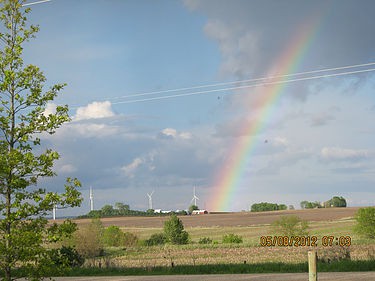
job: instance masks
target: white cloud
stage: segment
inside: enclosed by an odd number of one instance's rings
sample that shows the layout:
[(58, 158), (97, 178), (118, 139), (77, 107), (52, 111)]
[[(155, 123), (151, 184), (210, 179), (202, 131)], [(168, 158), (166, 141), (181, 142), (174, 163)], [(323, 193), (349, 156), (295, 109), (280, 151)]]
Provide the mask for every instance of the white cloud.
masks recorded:
[(188, 132), (181, 132), (179, 135), (180, 138), (185, 139), (191, 139), (192, 138), (192, 134)]
[(76, 112), (76, 114), (73, 118), (73, 120), (78, 121), (82, 120), (93, 119), (106, 118), (115, 116), (111, 108), (111, 102), (109, 101), (105, 101), (103, 102), (95, 102), (91, 103), (84, 107), (79, 107)]
[(189, 132), (179, 132), (175, 129), (171, 128), (164, 128), (159, 134), (162, 138), (164, 137), (176, 139), (178, 138), (183, 139), (190, 139), (192, 138), (192, 134)]
[(320, 155), (323, 160), (330, 161), (353, 161), (358, 160), (365, 159), (370, 157), (370, 152), (366, 150), (361, 150), (347, 149), (336, 147), (323, 147), (321, 151)]
[(125, 174), (127, 177), (132, 178), (133, 178), (137, 169), (140, 165), (144, 163), (144, 160), (138, 157), (137, 156), (131, 163), (127, 165), (122, 167), (121, 169)]
[(115, 135), (119, 132), (119, 128), (115, 126), (111, 126), (106, 124), (99, 124), (97, 123), (89, 124), (83, 123), (85, 124), (72, 124), (68, 127), (67, 128), (69, 131), (69, 127), (75, 131), (81, 136), (86, 137), (84, 138), (100, 137), (98, 138), (105, 137)]
[(177, 131), (175, 129), (171, 128), (165, 128), (167, 129), (163, 129), (161, 133), (165, 135), (165, 136), (169, 136), (175, 138), (177, 135)]
[(57, 105), (53, 103), (48, 103), (43, 113), (43, 115), (47, 117), (48, 115), (53, 114), (57, 111), (56, 110)]

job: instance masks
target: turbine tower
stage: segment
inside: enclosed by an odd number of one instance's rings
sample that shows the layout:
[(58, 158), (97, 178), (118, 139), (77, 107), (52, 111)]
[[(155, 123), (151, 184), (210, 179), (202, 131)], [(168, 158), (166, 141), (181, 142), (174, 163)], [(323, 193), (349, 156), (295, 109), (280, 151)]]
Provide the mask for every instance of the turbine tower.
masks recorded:
[(194, 200), (194, 205), (197, 206), (197, 200), (199, 200), (199, 199), (196, 195), (196, 188), (194, 185), (193, 192), (193, 197), (191, 201), (192, 203)]
[(92, 188), (90, 185), (90, 196), (89, 194), (90, 202), (90, 211), (93, 211), (94, 209), (93, 194)]
[(148, 192), (147, 195), (149, 199), (149, 201), (148, 199), (149, 203), (148, 201), (149, 209), (153, 209), (152, 202), (152, 196), (154, 192), (154, 190), (149, 194)]
[(53, 208), (52, 212), (53, 218), (53, 220), (56, 220), (56, 205), (54, 205)]

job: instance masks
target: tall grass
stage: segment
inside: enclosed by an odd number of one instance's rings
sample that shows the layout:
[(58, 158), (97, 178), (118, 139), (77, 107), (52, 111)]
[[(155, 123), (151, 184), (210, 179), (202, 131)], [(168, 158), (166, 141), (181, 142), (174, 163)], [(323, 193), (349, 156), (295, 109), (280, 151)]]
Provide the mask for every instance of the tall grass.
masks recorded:
[[(181, 265), (172, 267), (160, 266), (153, 267), (131, 268), (78, 268), (66, 271), (61, 274), (57, 274), (54, 276), (114, 276), (137, 275), (157, 275), (202, 274), (233, 274), (264, 273), (301, 273), (308, 272), (308, 266), (307, 262), (292, 264), (280, 262), (276, 263), (236, 264), (195, 265)], [(319, 272), (344, 272), (367, 271), (375, 271), (375, 261), (351, 261), (345, 260), (328, 264), (318, 262), (317, 267)]]

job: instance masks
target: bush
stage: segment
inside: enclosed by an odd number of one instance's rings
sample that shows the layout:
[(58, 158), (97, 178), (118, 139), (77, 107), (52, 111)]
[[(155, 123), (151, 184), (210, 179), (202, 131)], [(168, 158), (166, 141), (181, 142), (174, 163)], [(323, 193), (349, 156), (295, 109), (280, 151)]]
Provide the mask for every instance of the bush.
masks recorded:
[(129, 232), (125, 232), (124, 234), (123, 232), (123, 245), (126, 246), (130, 247), (135, 246), (138, 242), (138, 236), (134, 234)]
[(355, 216), (357, 223), (354, 229), (356, 233), (366, 238), (375, 239), (375, 207), (369, 207), (365, 208), (360, 208), (357, 212)]
[(51, 250), (50, 254), (50, 258), (52, 262), (55, 266), (74, 267), (79, 267), (83, 265), (85, 259), (77, 251), (77, 250), (72, 247), (63, 246), (59, 249), (55, 249)]
[(189, 235), (188, 234), (184, 229), (184, 227), (182, 221), (174, 214), (172, 214), (169, 220), (165, 221), (164, 226), (164, 232), (167, 242), (169, 242), (173, 244), (187, 244), (189, 239)]
[(298, 236), (307, 235), (308, 233), (307, 228), (308, 230), (308, 225), (307, 221), (302, 221), (299, 217), (295, 216), (283, 216), (278, 220), (272, 223), (273, 230), (277, 235), (290, 236), (288, 237), (294, 236)]
[(350, 251), (348, 247), (332, 246), (333, 247), (328, 247), (319, 249), (318, 254), (318, 260), (324, 263), (329, 263), (337, 261), (346, 260), (350, 260)]
[(80, 226), (78, 230), (74, 235), (74, 241), (75, 247), (79, 254), (87, 258), (99, 256), (103, 254), (103, 247), (102, 238), (104, 227), (99, 219), (93, 219), (90, 224)]
[(110, 246), (123, 246), (124, 242), (124, 234), (118, 226), (110, 226), (106, 228), (105, 228), (103, 232), (103, 235), (102, 240), (105, 245)]
[(201, 244), (212, 244), (213, 240), (211, 238), (207, 237), (203, 237), (202, 239), (201, 237), (198, 243)]
[(150, 238), (146, 240), (145, 241), (145, 245), (149, 246), (160, 245), (164, 245), (166, 242), (166, 237), (164, 233), (155, 233), (157, 234), (152, 234)]
[(243, 241), (242, 237), (234, 234), (232, 233), (224, 235), (222, 239), (222, 243), (242, 243)]

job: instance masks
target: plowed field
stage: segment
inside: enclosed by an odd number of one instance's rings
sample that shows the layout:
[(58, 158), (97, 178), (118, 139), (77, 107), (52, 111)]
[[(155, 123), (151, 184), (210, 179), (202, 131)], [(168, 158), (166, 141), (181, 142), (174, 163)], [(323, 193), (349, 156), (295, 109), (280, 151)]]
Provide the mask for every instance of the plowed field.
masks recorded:
[[(185, 227), (213, 227), (217, 226), (221, 227), (246, 226), (269, 224), (283, 216), (288, 215), (295, 215), (304, 220), (311, 221), (327, 221), (344, 219), (353, 217), (359, 207), (351, 207), (349, 208), (329, 208), (301, 210), (291, 210), (253, 213), (251, 212), (219, 213), (202, 215), (182, 216), (180, 217)], [(134, 227), (157, 228), (162, 228), (166, 219), (170, 218), (167, 216), (163, 216), (159, 217), (119, 217), (105, 218), (101, 219), (104, 225), (104, 226), (115, 225), (122, 227)], [(79, 224), (89, 223), (90, 219), (82, 219), (75, 221)]]

